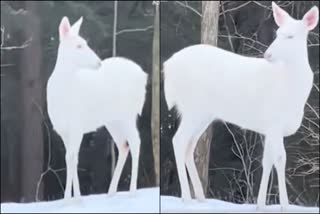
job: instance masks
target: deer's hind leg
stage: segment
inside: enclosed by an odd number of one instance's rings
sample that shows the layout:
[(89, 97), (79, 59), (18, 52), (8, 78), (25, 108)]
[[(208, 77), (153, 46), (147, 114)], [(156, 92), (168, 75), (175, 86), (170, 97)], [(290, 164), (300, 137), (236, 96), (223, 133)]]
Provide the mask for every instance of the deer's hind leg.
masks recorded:
[(121, 131), (122, 130), (118, 128), (113, 126), (108, 127), (110, 128), (107, 127), (118, 149), (118, 160), (114, 171), (113, 174), (109, 188), (108, 193), (112, 197), (117, 191), (118, 184), (128, 155), (129, 149), (126, 137), (125, 136)]
[(205, 197), (202, 185), (196, 166), (194, 156), (194, 152), (198, 142), (200, 138), (210, 123), (211, 121), (210, 122), (209, 120), (204, 123), (196, 126), (198, 128), (194, 133), (189, 144), (188, 145), (186, 157), (186, 165), (193, 187), (195, 194), (196, 199), (200, 201), (204, 201)]

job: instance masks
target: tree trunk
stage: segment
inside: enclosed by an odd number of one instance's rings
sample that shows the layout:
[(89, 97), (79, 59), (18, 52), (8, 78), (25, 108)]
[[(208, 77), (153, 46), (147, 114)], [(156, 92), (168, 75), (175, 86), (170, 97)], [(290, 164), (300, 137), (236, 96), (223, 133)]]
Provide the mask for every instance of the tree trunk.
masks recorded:
[(208, 44), (215, 46), (217, 45), (218, 35), (218, 28), (219, 12), (219, 8), (220, 2), (218, 1), (202, 1), (202, 12), (201, 33), (201, 43)]
[[(26, 28), (25, 35), (27, 39), (32, 37), (32, 41), (31, 45), (23, 50), (21, 75), (22, 97), (22, 138), (21, 143), (22, 173), (21, 177), (22, 201), (27, 202), (35, 201), (37, 184), (43, 169), (43, 144), (42, 121), (42, 117), (41, 113), (43, 106), (42, 94), (43, 90), (41, 80), (41, 56), (39, 20), (35, 17), (30, 17), (30, 24)], [(31, 14), (35, 14), (32, 11), (36, 11), (36, 5), (38, 4), (33, 1), (26, 1), (26, 10), (31, 12)], [(42, 198), (43, 188), (41, 187), (39, 194), (41, 200)]]
[[(116, 57), (117, 53), (117, 27), (118, 5), (118, 1), (116, 0), (114, 2), (114, 12), (113, 29), (113, 42), (112, 57)], [(112, 179), (115, 167), (116, 162), (115, 147), (115, 143), (113, 139), (110, 143), (111, 143), (111, 163), (111, 171), (110, 176), (111, 174), (111, 179)]]
[(159, 2), (154, 2), (155, 6), (154, 28), (153, 41), (153, 60), (152, 83), (152, 120), (151, 118), (152, 141), (154, 161), (155, 177), (156, 185), (159, 186), (160, 170), (159, 150), (160, 142), (160, 68), (160, 61), (159, 50), (160, 46), (159, 41), (160, 36), (159, 31)]
[[(220, 1), (202, 1), (202, 11), (201, 34), (201, 43), (208, 44), (216, 46), (217, 45), (218, 31), (219, 5)], [(208, 188), (208, 174), (210, 155), (210, 145), (212, 138), (212, 126), (210, 125), (200, 139), (195, 150), (195, 161), (204, 190), (204, 193), (207, 194)]]

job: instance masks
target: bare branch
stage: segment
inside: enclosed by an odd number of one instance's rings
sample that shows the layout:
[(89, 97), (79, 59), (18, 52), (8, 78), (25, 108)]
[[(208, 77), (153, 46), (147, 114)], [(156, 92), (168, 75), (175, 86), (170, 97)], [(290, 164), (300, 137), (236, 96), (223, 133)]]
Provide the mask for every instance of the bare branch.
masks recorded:
[(308, 103), (307, 101), (306, 106), (308, 106), (316, 116), (319, 120), (319, 115), (315, 109), (309, 104), (309, 101)]
[(272, 10), (271, 6), (267, 6), (263, 4), (258, 1), (253, 1), (253, 3), (256, 3), (254, 4), (261, 6), (259, 7), (263, 7), (263, 8), (268, 10), (271, 11), (272, 11)]
[(115, 57), (116, 55), (116, 42), (117, 36), (116, 38), (117, 32), (117, 19), (118, 5), (118, 1), (116, 0), (114, 2), (114, 18), (113, 22), (114, 20), (113, 25), (113, 43), (112, 56)]
[[(221, 8), (224, 19), (224, 24), (228, 34), (227, 36), (229, 44), (230, 44), (230, 49), (231, 47), (232, 52), (236, 52), (235, 51), (231, 38), (231, 36), (230, 32), (227, 22), (226, 13), (224, 8), (224, 4), (221, 4)], [(219, 38), (219, 35), (218, 36)]]
[(152, 4), (153, 5), (159, 6), (160, 5), (160, 1), (153, 1)]
[(314, 83), (313, 82), (313, 86), (319, 93), (319, 86), (318, 86)]
[[(248, 4), (252, 3), (252, 1), (248, 1), (236, 7), (225, 10), (224, 10), (218, 15), (223, 15), (223, 14), (237, 10), (238, 10), (243, 7), (247, 6)], [(223, 7), (224, 3), (223, 5), (220, 6)]]
[(2, 25), (0, 31), (1, 29), (1, 42), (0, 47), (2, 48), (4, 44), (4, 37), (5, 27), (3, 26)]
[[(201, 17), (202, 17), (202, 13), (193, 7), (188, 4), (188, 1), (185, 1), (185, 4), (180, 1), (175, 1), (175, 3), (190, 10), (194, 13)], [(234, 11), (246, 6), (247, 5), (251, 3), (251, 1), (247, 1), (249, 2), (246, 2), (236, 7), (228, 9), (218, 14), (221, 15), (222, 15), (226, 13)]]
[(186, 0), (184, 5), (181, 1), (175, 1), (175, 3), (179, 5), (189, 9), (196, 14), (201, 17), (202, 17), (202, 13), (197, 10), (189, 5), (187, 1)]
[(245, 40), (250, 41), (253, 43), (257, 44), (264, 48), (268, 48), (268, 46), (257, 40), (251, 39), (253, 38), (246, 37), (242, 35), (238, 34), (239, 35), (220, 35), (222, 34), (218, 35), (218, 37), (225, 38), (232, 38)]
[(150, 26), (143, 28), (128, 29), (124, 29), (117, 32), (116, 35), (119, 35), (124, 33), (133, 32), (141, 32), (148, 31), (148, 30), (153, 28), (153, 25), (150, 25)]
[(9, 67), (14, 66), (14, 64), (1, 64), (0, 67)]
[[(32, 40), (32, 38), (24, 42), (22, 45), (18, 46), (9, 46), (5, 47), (4, 44), (5, 31), (5, 27), (3, 26), (2, 25), (0, 29), (1, 33), (1, 39), (0, 50), (3, 51), (7, 51), (19, 49), (23, 49), (30, 45), (30, 44)], [(2, 64), (2, 56), (1, 58), (1, 62), (0, 66), (1, 68), (14, 66), (14, 64)], [(1, 74), (1, 77), (5, 76)]]

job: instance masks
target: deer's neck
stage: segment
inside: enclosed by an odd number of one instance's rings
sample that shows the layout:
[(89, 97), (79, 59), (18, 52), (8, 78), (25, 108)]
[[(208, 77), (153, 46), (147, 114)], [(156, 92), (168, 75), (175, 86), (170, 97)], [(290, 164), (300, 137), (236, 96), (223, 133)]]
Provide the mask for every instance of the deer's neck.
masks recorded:
[(312, 75), (313, 73), (311, 69), (307, 58), (303, 59), (301, 59), (294, 61), (290, 63), (285, 63), (285, 65), (284, 66), (286, 71), (294, 77), (299, 78), (307, 77), (308, 75)]
[(303, 75), (310, 73), (312, 73), (308, 59), (308, 54), (307, 45), (306, 45), (302, 47), (292, 56), (294, 56), (293, 59), (288, 62), (285, 63), (286, 68), (293, 74), (294, 74), (298, 76)]
[(295, 94), (297, 100), (299, 97), (303, 100), (306, 101), (307, 98), (312, 88), (313, 82), (313, 73), (308, 61), (307, 57), (303, 58), (301, 58), (289, 64), (288, 63), (284, 65), (284, 69), (286, 74), (285, 77), (287, 83), (289, 88), (290, 88), (290, 93)]
[(68, 58), (63, 56), (59, 56), (57, 59), (57, 61), (54, 70), (54, 74), (58, 76), (64, 76), (64, 78), (72, 77), (72, 76), (78, 68), (76, 65), (77, 64), (72, 63)]
[(311, 70), (308, 58), (308, 53), (307, 44), (299, 46), (294, 53), (290, 53), (290, 58), (282, 63), (284, 67), (287, 71), (289, 75), (293, 77), (302, 78), (306, 75), (308, 75), (312, 74), (312, 70)]
[(67, 78), (73, 74), (74, 74), (74, 71), (78, 69), (77, 64), (72, 61), (72, 59), (70, 59), (70, 57), (62, 47), (58, 47), (58, 52), (56, 64), (54, 69), (54, 73), (57, 75), (64, 75), (66, 79)]

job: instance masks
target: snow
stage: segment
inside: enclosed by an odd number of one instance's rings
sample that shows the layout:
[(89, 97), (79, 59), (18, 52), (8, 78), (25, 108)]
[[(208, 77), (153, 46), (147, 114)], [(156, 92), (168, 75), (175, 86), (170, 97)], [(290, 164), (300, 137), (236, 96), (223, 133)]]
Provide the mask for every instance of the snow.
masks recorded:
[[(188, 202), (182, 202), (182, 199), (180, 198), (169, 196), (161, 196), (161, 212), (164, 213), (206, 213), (213, 213), (217, 212), (221, 213), (236, 212), (241, 212), (245, 213), (252, 212), (257, 212), (256, 210), (257, 204), (236, 204), (229, 202), (219, 200), (215, 199), (207, 199), (203, 202), (199, 202), (193, 199), (192, 201)], [(287, 210), (287, 212), (308, 213), (319, 213), (319, 207), (303, 207), (294, 205), (290, 205)], [(277, 212), (277, 213), (281, 211), (280, 205), (268, 205), (264, 211), (265, 212)]]
[(110, 212), (117, 213), (115, 212), (128, 213), (159, 213), (159, 200), (160, 188), (145, 188), (143, 189), (138, 189), (135, 196), (131, 195), (129, 192), (119, 192), (115, 195), (111, 197), (106, 194), (99, 194), (86, 196), (82, 196), (79, 200), (72, 199), (70, 202), (66, 202), (62, 199), (57, 200), (53, 201), (39, 202), (29, 203), (1, 203), (1, 213), (43, 213), (47, 212), (56, 213), (68, 213), (72, 212), (83, 213), (103, 213)]
[[(85, 196), (83, 196), (78, 200), (73, 199), (67, 203), (62, 199), (51, 201), (28, 203), (1, 203), (1, 213), (43, 213), (47, 212), (52, 213), (106, 213), (110, 212), (117, 213), (159, 213), (159, 199), (160, 189), (158, 188), (149, 188), (139, 189), (134, 197), (128, 192), (119, 192), (114, 196), (109, 196), (106, 194), (100, 194)], [(193, 200), (190, 202), (182, 202), (181, 198), (170, 196), (161, 196), (161, 213), (177, 212), (180, 213), (191, 213), (196, 212), (213, 213), (218, 212), (222, 213), (235, 212), (242, 212), (246, 213), (251, 212), (256, 212), (256, 204), (236, 204), (215, 199), (206, 199), (205, 202), (200, 202)], [(287, 212), (314, 213), (319, 213), (319, 207), (305, 207), (293, 205), (289, 205)], [(266, 207), (265, 212), (280, 212), (280, 205), (270, 205)]]

